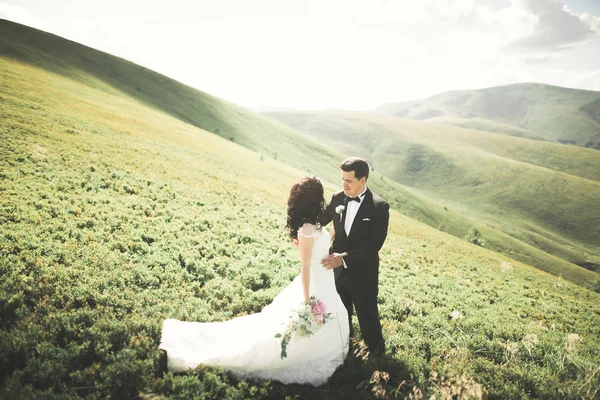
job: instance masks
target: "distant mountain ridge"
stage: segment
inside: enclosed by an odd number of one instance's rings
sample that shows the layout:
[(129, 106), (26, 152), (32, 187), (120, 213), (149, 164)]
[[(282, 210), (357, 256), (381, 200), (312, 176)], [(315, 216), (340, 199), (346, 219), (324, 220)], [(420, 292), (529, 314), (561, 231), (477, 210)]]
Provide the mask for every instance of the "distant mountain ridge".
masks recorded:
[[(594, 270), (600, 266), (600, 209), (595, 206), (600, 195), (600, 151), (574, 146), (567, 146), (554, 142), (534, 140), (507, 135), (419, 121), (374, 113), (346, 112), (267, 113), (267, 115), (349, 154), (355, 154), (371, 160), (376, 170), (395, 181), (468, 216), (479, 218), (489, 226), (529, 245), (567, 261)], [(490, 240), (486, 245), (515, 256), (515, 247)], [(530, 260), (536, 267), (545, 268), (543, 262)], [(524, 255), (522, 247), (516, 252)], [(441, 224), (438, 229), (448, 229)]]
[(453, 91), (446, 92), (421, 100), (385, 104), (371, 111), (416, 120), (446, 124), (540, 140), (544, 140), (600, 149), (600, 92), (567, 88), (535, 83), (523, 83), (475, 90)]
[[(326, 182), (339, 182), (339, 162), (347, 155), (368, 151), (378, 163), (386, 164), (386, 154), (379, 155), (372, 152), (383, 147), (376, 135), (358, 137), (356, 143), (366, 144), (358, 151), (348, 144), (354, 143), (346, 137), (343, 144), (326, 142), (326, 135), (314, 138), (273, 119), (253, 112), (185, 85), (170, 78), (128, 61), (26, 26), (0, 20), (0, 61), (5, 62), (9, 72), (13, 63), (32, 66), (48, 77), (60, 77), (74, 84), (72, 90), (86, 90), (92, 88), (114, 96), (125, 96), (152, 108), (159, 114), (167, 114), (195, 127), (202, 128), (195, 134), (212, 136), (210, 132), (257, 152), (257, 158), (279, 160), (308, 174), (316, 174)], [(567, 251), (569, 256), (557, 256), (529, 244), (456, 207), (445, 207), (443, 203), (428, 197), (424, 192), (403, 185), (392, 175), (381, 175), (386, 170), (377, 163), (368, 184), (397, 210), (405, 215), (463, 239), (472, 228), (480, 231), (486, 240), (487, 248), (500, 252), (569, 280), (588, 287), (597, 279), (597, 274), (573, 264), (583, 262), (593, 266), (600, 263), (593, 248), (591, 256), (571, 257), (579, 248), (577, 243)], [(596, 179), (597, 172), (584, 162), (571, 166), (560, 156), (550, 151), (560, 169), (574, 175)], [(413, 167), (424, 166), (428, 149), (417, 145), (410, 148), (405, 161), (415, 160)], [(334, 127), (344, 127), (344, 136), (352, 129), (361, 128), (360, 118), (351, 117), (344, 126), (337, 118), (333, 120)], [(374, 121), (364, 121), (393, 134), (399, 133), (397, 127)], [(409, 120), (419, 129), (430, 130), (432, 125)], [(548, 246), (555, 247), (555, 238), (547, 239), (545, 232), (542, 240), (549, 240)], [(569, 151), (576, 149), (571, 146), (551, 145)], [(435, 128), (436, 134), (446, 135), (446, 131)], [(357, 130), (357, 134), (369, 132), (368, 128)], [(394, 169), (399, 165), (394, 162), (388, 165)], [(414, 173), (427, 172), (418, 167)], [(541, 160), (541, 164), (547, 167), (548, 161)], [(381, 117), (396, 120), (401, 119), (379, 115)], [(587, 151), (587, 156), (595, 150), (577, 149)], [(439, 162), (449, 161), (441, 156)], [(344, 114), (331, 110), (330, 114)], [(390, 169), (394, 175), (400, 170)], [(9, 77), (7, 88), (11, 89)], [(454, 128), (456, 132), (464, 130)]]

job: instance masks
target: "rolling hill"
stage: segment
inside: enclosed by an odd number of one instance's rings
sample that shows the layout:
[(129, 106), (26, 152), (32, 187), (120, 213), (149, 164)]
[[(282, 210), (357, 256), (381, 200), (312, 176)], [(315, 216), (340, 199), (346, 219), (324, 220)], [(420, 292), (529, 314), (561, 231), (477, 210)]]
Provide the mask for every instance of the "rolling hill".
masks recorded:
[(445, 92), (420, 101), (402, 102), (385, 104), (372, 111), (406, 118), (439, 123), (533, 139), (544, 140), (600, 149), (600, 92), (580, 90), (533, 83), (525, 83), (475, 90)]
[[(0, 27), (0, 54), (10, 59), (36, 66), (87, 86), (112, 94), (124, 94), (150, 107), (260, 153), (263, 158), (279, 159), (304, 171), (315, 174), (333, 182), (339, 179), (338, 162), (348, 154), (353, 154), (356, 150), (337, 143), (326, 146), (316, 138), (298, 132), (283, 124), (182, 84), (169, 78), (120, 58), (115, 57), (47, 33), (2, 20)], [(597, 277), (579, 268), (572, 263), (594, 267), (598, 263), (593, 253), (588, 254), (576, 246), (567, 251), (568, 257), (562, 254), (567, 248), (543, 237), (537, 241), (545, 244), (543, 250), (531, 245), (532, 241), (521, 242), (521, 237), (506, 235), (507, 229), (500, 229), (466, 210), (455, 207), (448, 208), (443, 204), (428, 198), (427, 193), (413, 190), (390, 179), (385, 179), (377, 170), (370, 182), (371, 187), (387, 199), (392, 205), (406, 215), (462, 238), (474, 229), (484, 232), (488, 248), (503, 252), (542, 269), (588, 287), (592, 287)], [(560, 251), (550, 252), (559, 256), (549, 258), (545, 252), (558, 247)], [(598, 171), (591, 166), (579, 173), (594, 174), (590, 170)], [(73, 124), (72, 130), (78, 130), (78, 124)]]
[[(51, 34), (0, 19), (0, 55), (38, 67), (111, 94), (124, 94), (140, 102), (190, 124), (256, 151), (270, 158), (282, 158), (287, 162), (306, 170), (328, 170), (333, 161), (343, 157), (338, 153), (328, 154), (319, 143), (284, 126), (257, 114), (211, 95), (195, 89), (148, 69), (125, 60), (59, 37)], [(303, 154), (313, 154), (308, 160)]]
[[(56, 71), (53, 47), (38, 48), (18, 41), (23, 37), (47, 34), (0, 20), (0, 339), (0, 398), (143, 398), (215, 398), (276, 399), (288, 397), (345, 399), (428, 398), (452, 391), (476, 398), (510, 398), (593, 399), (600, 389), (600, 342), (597, 336), (600, 294), (442, 232), (392, 210), (388, 238), (381, 254), (380, 292), (378, 300), (388, 350), (382, 359), (366, 359), (352, 354), (326, 385), (316, 388), (267, 382), (236, 381), (219, 369), (202, 366), (186, 374), (161, 373), (158, 366), (161, 323), (169, 317), (192, 321), (219, 321), (260, 311), (299, 271), (296, 250), (285, 237), (285, 202), (291, 184), (307, 170), (275, 158), (241, 145), (242, 134), (252, 133), (257, 146), (265, 146), (259, 132), (240, 127), (240, 137), (233, 141), (197, 127), (175, 110), (157, 108), (162, 99), (143, 101), (122, 86), (65, 64), (61, 72)], [(374, 179), (401, 210), (407, 209), (437, 218), (444, 214), (467, 218), (397, 184), (376, 171)], [(112, 66), (114, 75), (124, 76), (131, 67), (102, 52), (93, 53), (97, 68)], [(336, 163), (330, 167), (322, 146), (316, 158), (307, 161), (313, 169), (321, 156), (329, 165), (318, 175), (338, 178)], [(145, 81), (148, 92), (162, 93), (167, 78), (150, 74)], [(310, 145), (319, 143), (288, 128), (289, 135)], [(92, 50), (73, 46), (72, 60)], [(324, 179), (327, 195), (339, 186)], [(201, 106), (187, 96), (181, 103), (191, 102), (186, 111)], [(31, 53), (38, 64), (13, 55)], [(175, 102), (179, 94), (196, 93), (190, 88), (171, 94)], [(274, 131), (279, 125), (259, 116)], [(214, 119), (218, 128), (233, 122)], [(216, 100), (225, 111), (231, 110), (225, 101)], [(302, 160), (295, 152), (288, 159)], [(275, 142), (268, 149), (280, 151)]]
[[(594, 269), (600, 264), (600, 230), (600, 211), (596, 205), (600, 190), (600, 153), (595, 150), (465, 129), (370, 113), (348, 112), (288, 112), (265, 114), (299, 130), (318, 137), (326, 143), (347, 153), (356, 153), (372, 161), (376, 170), (384, 175), (466, 215), (479, 218), (488, 225), (514, 238), (572, 263)], [(501, 246), (491, 239), (490, 246), (499, 250)], [(543, 262), (527, 261), (543, 269)], [(516, 258), (515, 251), (508, 251)]]
[[(340, 146), (328, 147), (308, 135), (304, 135), (278, 122), (182, 84), (169, 78), (127, 61), (95, 50), (53, 35), (6, 21), (0, 24), (0, 52), (4, 57), (37, 67), (112, 95), (123, 94), (152, 108), (249, 148), (260, 153), (262, 158), (278, 159), (309, 173), (317, 174), (333, 182), (339, 179), (338, 162), (346, 157)], [(490, 248), (500, 251), (509, 249), (523, 261), (582, 285), (592, 287), (595, 277), (569, 263), (555, 257), (549, 257), (543, 252), (531, 246), (527, 246), (477, 220), (429, 199), (425, 196), (393, 181), (375, 172), (369, 184), (376, 191), (386, 198), (396, 208), (406, 215), (462, 238), (474, 228), (484, 232)], [(65, 129), (78, 132), (82, 125), (78, 123), (70, 123)], [(21, 95), (7, 89), (16, 99)], [(36, 100), (31, 100), (32, 107), (37, 107)]]

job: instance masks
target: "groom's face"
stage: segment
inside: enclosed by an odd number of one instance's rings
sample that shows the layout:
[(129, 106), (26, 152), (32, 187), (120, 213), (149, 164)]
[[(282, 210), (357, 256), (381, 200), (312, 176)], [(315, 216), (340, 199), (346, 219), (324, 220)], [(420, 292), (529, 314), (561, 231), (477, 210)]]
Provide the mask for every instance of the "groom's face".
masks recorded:
[(361, 193), (365, 189), (366, 181), (366, 177), (361, 178), (360, 180), (356, 179), (354, 171), (342, 171), (342, 184), (345, 195), (351, 197), (355, 197)]

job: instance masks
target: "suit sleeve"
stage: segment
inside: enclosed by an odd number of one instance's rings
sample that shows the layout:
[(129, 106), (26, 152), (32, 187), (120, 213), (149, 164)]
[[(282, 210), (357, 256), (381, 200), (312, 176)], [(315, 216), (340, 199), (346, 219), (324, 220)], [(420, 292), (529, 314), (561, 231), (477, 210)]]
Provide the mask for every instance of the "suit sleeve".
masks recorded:
[(334, 203), (334, 199), (333, 194), (330, 201), (328, 204), (322, 217), (321, 224), (323, 226), (325, 226), (331, 222), (333, 218), (335, 210), (333, 205)]
[(389, 204), (386, 202), (382, 202), (376, 209), (369, 239), (362, 241), (358, 247), (347, 252), (347, 256), (343, 257), (349, 269), (354, 265), (362, 263), (372, 257), (377, 257), (377, 254), (383, 245), (387, 236), (389, 221)]

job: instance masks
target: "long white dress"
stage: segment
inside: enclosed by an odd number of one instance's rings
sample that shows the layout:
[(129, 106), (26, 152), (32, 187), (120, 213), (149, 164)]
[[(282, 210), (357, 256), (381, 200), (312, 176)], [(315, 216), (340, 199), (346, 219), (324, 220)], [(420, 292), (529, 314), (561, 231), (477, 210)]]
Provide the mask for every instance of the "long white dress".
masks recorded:
[(349, 329), (347, 312), (336, 290), (333, 271), (325, 269), (321, 264), (321, 259), (328, 254), (330, 239), (325, 228), (317, 229), (315, 225), (306, 224), (297, 231), (302, 236), (316, 238), (312, 250), (310, 273), (310, 294), (323, 302), (333, 318), (310, 337), (293, 337), (287, 347), (287, 358), (281, 358), (281, 344), (275, 335), (284, 331), (293, 309), (298, 309), (304, 298), (300, 274), (275, 297), (272, 303), (263, 308), (261, 312), (221, 322), (202, 323), (198, 322), (187, 322), (170, 319), (164, 320), (160, 348), (166, 351), (169, 371), (180, 372), (194, 368), (201, 364), (221, 367), (242, 380), (272, 379), (285, 383), (306, 383), (318, 386), (323, 385), (343, 362), (348, 352)]

